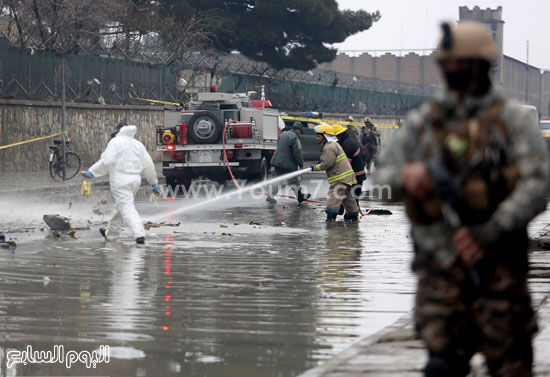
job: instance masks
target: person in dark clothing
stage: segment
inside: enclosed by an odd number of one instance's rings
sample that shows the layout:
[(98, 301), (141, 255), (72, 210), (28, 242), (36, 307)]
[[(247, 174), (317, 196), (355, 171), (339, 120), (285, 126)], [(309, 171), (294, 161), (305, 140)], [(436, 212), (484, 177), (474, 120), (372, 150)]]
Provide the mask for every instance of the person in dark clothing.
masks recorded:
[(290, 131), (293, 130), (293, 127), (298, 125), (301, 126), (301, 123), (296, 121), (292, 124), (288, 123), (285, 123), (285, 127), (282, 130), (282, 132)]
[(333, 130), (338, 139), (338, 142), (341, 146), (351, 164), (357, 183), (353, 188), (353, 193), (356, 200), (360, 199), (362, 191), (362, 183), (366, 180), (365, 165), (364, 161), (361, 155), (361, 147), (357, 141), (350, 136), (347, 129), (339, 124), (333, 124)]
[[(271, 165), (274, 166), (274, 177), (281, 176), (303, 168), (303, 157), (300, 136), (303, 131), (303, 127), (300, 122), (295, 122), (291, 130), (283, 132), (279, 137), (276, 151), (271, 161)], [(303, 195), (298, 177), (294, 177), (286, 181), (296, 193), (299, 204), (310, 197), (311, 194)], [(274, 196), (278, 193), (279, 185), (271, 185), (266, 200), (271, 203), (276, 203)]]
[(370, 118), (366, 117), (364, 120), (365, 126), (362, 131), (361, 136), (361, 141), (363, 149), (363, 156), (367, 169), (367, 175), (371, 175), (371, 163), (375, 160), (380, 144), (380, 136), (376, 128), (372, 122), (371, 124)]

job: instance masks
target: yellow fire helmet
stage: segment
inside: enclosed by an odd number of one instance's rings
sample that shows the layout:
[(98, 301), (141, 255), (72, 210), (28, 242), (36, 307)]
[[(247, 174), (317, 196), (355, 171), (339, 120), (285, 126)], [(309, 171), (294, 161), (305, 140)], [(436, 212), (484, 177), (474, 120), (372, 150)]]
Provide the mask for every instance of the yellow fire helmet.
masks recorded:
[(335, 124), (333, 124), (333, 133), (334, 135), (338, 135), (348, 130), (347, 129), (341, 125), (337, 123)]
[(323, 134), (334, 135), (333, 128), (333, 127), (328, 124), (324, 123), (322, 123), (314, 127), (314, 131), (318, 134)]

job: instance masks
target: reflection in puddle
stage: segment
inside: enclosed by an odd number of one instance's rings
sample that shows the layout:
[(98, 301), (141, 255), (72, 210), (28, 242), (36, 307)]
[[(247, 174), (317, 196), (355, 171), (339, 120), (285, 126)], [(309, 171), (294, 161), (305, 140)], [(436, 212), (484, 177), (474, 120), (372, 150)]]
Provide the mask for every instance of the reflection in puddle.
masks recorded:
[[(98, 238), (96, 229), (79, 232), (78, 239), (58, 242), (40, 237), (20, 243), (16, 255), (0, 255), (0, 336), (9, 348), (22, 349), (32, 342), (35, 349), (50, 349), (52, 344), (62, 344), (67, 348), (93, 350), (102, 345), (110, 346), (111, 360), (108, 365), (98, 365), (96, 375), (213, 376), (295, 376), (349, 346), (361, 336), (375, 332), (394, 321), (411, 307), (414, 281), (409, 271), (410, 249), (407, 226), (401, 207), (392, 207), (393, 216), (370, 216), (357, 224), (324, 224), (323, 206), (306, 204), (297, 209), (295, 202), (283, 200), (271, 207), (262, 202), (234, 208), (209, 208), (180, 219), (180, 227), (150, 228), (146, 247), (137, 247), (129, 240), (105, 243)], [(31, 366), (18, 367), (14, 375), (43, 375), (39, 368)], [(68, 371), (52, 367), (48, 374), (63, 375)], [(44, 287), (42, 276), (48, 276), (52, 282)], [(143, 211), (154, 210), (144, 203)]]

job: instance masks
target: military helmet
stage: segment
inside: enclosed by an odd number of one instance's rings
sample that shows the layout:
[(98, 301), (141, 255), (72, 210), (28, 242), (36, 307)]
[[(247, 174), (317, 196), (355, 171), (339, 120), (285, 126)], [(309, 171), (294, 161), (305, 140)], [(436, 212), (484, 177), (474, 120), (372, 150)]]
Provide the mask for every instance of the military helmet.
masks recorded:
[(488, 27), (481, 23), (472, 21), (465, 21), (452, 26), (446, 23), (442, 24), (443, 33), (443, 37), (436, 50), (435, 55), (436, 60), (441, 61), (448, 59), (481, 59), (490, 63), (496, 60), (498, 56), (498, 49), (492, 38), (491, 32)]
[(349, 122), (353, 122), (354, 120), (354, 118), (350, 115), (348, 115), (345, 120), (345, 121)]
[(371, 121), (370, 117), (366, 117), (362, 120), (366, 123), (369, 122), (371, 122)]
[(323, 134), (334, 135), (333, 128), (333, 127), (328, 124), (324, 123), (322, 123), (314, 127), (314, 131), (318, 134)]
[(332, 125), (333, 133), (334, 135), (338, 135), (348, 130), (344, 127), (340, 124), (337, 123)]

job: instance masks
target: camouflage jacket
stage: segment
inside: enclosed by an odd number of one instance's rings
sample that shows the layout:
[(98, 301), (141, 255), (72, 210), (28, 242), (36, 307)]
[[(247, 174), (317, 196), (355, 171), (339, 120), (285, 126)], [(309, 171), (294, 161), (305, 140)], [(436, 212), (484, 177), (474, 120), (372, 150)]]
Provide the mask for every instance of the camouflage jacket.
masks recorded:
[[(536, 115), (526, 109), (505, 101), (499, 116), (509, 137), (506, 151), (508, 161), (516, 165), (519, 177), (512, 192), (501, 202), (485, 223), (475, 225), (471, 227), (474, 236), (480, 241), (488, 245), (494, 242), (506, 233), (525, 229), (529, 221), (546, 208), (546, 204), (549, 164), (546, 146), (540, 134)], [(423, 153), (431, 143), (423, 129), (430, 120), (430, 103), (425, 103), (422, 107), (409, 113), (403, 126), (396, 133), (391, 141), (382, 150), (375, 176), (375, 183), (379, 185), (391, 185), (391, 200), (403, 200), (404, 188), (401, 178), (403, 165), (424, 160)], [(443, 266), (449, 266), (457, 259), (452, 242), (452, 233), (442, 220), (431, 224), (412, 224), (412, 234), (418, 251), (433, 253)], [(442, 93), (433, 101), (446, 110), (447, 116), (443, 126), (451, 129), (472, 116), (477, 117), (484, 109), (498, 101), (504, 101), (503, 97), (495, 90), (482, 97), (469, 97), (459, 104), (455, 96), (449, 92)]]

